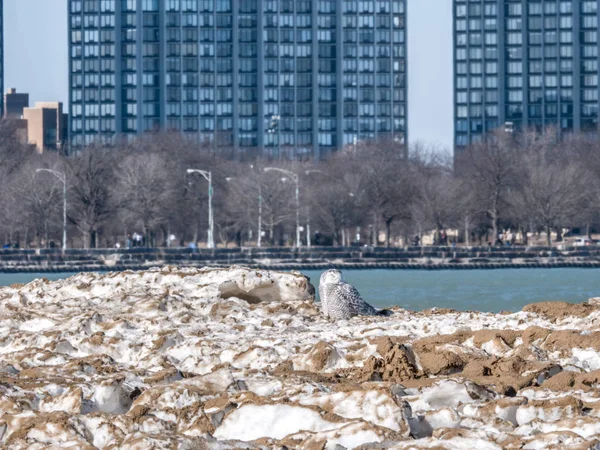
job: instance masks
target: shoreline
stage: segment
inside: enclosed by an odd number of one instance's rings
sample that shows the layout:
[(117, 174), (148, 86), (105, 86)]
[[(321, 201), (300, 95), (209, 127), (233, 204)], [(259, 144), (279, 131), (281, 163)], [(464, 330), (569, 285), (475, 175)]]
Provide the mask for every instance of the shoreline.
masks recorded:
[(108, 272), (112, 271), (141, 270), (163, 266), (177, 266), (197, 268), (205, 267), (226, 268), (234, 265), (267, 270), (318, 270), (332, 268), (351, 270), (424, 270), (429, 271), (573, 268), (600, 268), (600, 246), (555, 248), (543, 247), (476, 247), (451, 249), (447, 247), (410, 247), (404, 248), (362, 247), (338, 248), (329, 247), (295, 248), (249, 248), (207, 249), (164, 248), (106, 249), (68, 249), (64, 253), (59, 249), (16, 250), (0, 249), (0, 273)]
[(247, 267), (255, 269), (281, 271), (298, 270), (324, 270), (328, 269), (353, 270), (387, 270), (410, 271), (481, 271), (515, 269), (563, 269), (567, 268), (588, 269), (600, 269), (600, 261), (572, 261), (550, 262), (504, 263), (434, 263), (430, 264), (385, 262), (379, 263), (334, 262), (328, 263), (304, 263), (306, 262), (261, 264), (242, 262), (194, 264), (184, 261), (157, 261), (149, 264), (103, 265), (40, 265), (5, 267), (0, 267), (0, 273), (5, 274), (34, 273), (49, 273), (112, 272), (138, 271), (167, 266), (179, 266), (189, 268), (200, 268), (204, 267), (219, 268), (227, 268), (233, 266)]

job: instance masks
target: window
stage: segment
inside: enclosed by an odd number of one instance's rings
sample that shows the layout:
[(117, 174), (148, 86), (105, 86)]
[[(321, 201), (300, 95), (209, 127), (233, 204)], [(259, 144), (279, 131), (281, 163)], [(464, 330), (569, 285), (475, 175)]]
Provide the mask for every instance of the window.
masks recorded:
[(542, 13), (542, 4), (540, 3), (530, 3), (528, 6), (529, 15), (541, 15)]

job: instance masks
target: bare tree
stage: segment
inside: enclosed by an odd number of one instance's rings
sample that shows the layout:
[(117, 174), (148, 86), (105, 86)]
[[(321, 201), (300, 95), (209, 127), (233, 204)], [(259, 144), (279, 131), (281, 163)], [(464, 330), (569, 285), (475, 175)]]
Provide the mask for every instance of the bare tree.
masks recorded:
[(600, 224), (600, 143), (596, 134), (576, 133), (572, 133), (564, 137), (562, 147), (563, 151), (568, 149), (570, 158), (579, 163), (580, 176), (584, 177), (586, 183), (582, 187), (586, 194), (586, 200), (582, 203), (579, 216), (587, 229), (587, 234), (591, 237), (592, 224)]
[(412, 218), (412, 202), (414, 201), (416, 192), (414, 180), (414, 174), (409, 161), (405, 158), (405, 153), (398, 150), (397, 146), (388, 145), (384, 142), (373, 142), (362, 146), (359, 155), (363, 160), (364, 167), (367, 177), (366, 189), (368, 197), (373, 209), (383, 222), (386, 228), (386, 246), (391, 247), (392, 223), (399, 221), (406, 221)]
[(358, 227), (365, 222), (366, 196), (365, 189), (367, 188), (366, 175), (359, 160), (350, 153), (344, 152), (332, 157), (332, 158), (317, 169), (308, 170), (304, 183), (312, 221), (333, 237), (333, 245), (344, 245), (345, 229), (351, 226)]
[(111, 189), (115, 181), (115, 173), (116, 161), (115, 154), (105, 149), (99, 148), (89, 148), (67, 160), (69, 187), (69, 203), (68, 218), (84, 236), (84, 248), (96, 248), (98, 243), (97, 239), (99, 228), (110, 218), (116, 218), (116, 205), (113, 199), (114, 190)]
[(472, 199), (478, 210), (489, 218), (494, 238), (498, 238), (499, 221), (507, 215), (507, 211), (510, 207), (509, 196), (511, 184), (514, 182), (517, 164), (515, 139), (512, 134), (498, 131), (483, 141), (465, 149), (456, 158), (457, 172), (462, 178), (463, 183), (467, 184), (473, 195)]
[(36, 156), (35, 147), (27, 144), (21, 143), (25, 140), (23, 135), (24, 131), (19, 125), (17, 121), (7, 120), (0, 120), (0, 177), (6, 176), (19, 170), (28, 161), (32, 159)]
[[(215, 230), (222, 243), (256, 241), (255, 231), (266, 231), (264, 243), (273, 245), (293, 236), (296, 225), (295, 185), (286, 176), (275, 172), (264, 173), (263, 166), (276, 166), (294, 171), (300, 178), (300, 225), (310, 222), (312, 231), (319, 231), (337, 246), (349, 243), (345, 236), (373, 224), (373, 242), (377, 241), (379, 225), (386, 227), (386, 245), (391, 246), (394, 237), (418, 230), (439, 232), (450, 227), (465, 228), (465, 240), (469, 242), (470, 230), (477, 231), (480, 240), (492, 230), (495, 238), (503, 226), (523, 231), (544, 229), (548, 235), (565, 227), (588, 226), (589, 230), (600, 221), (600, 143), (595, 136), (580, 134), (560, 136), (557, 130), (514, 132), (497, 132), (457, 154), (453, 171), (450, 162), (435, 151), (417, 143), (409, 155), (396, 143), (383, 140), (361, 143), (332, 154), (326, 161), (314, 166), (300, 158), (292, 161), (293, 148), (260, 158), (257, 150), (235, 151), (177, 133), (151, 133), (131, 143), (123, 141), (110, 150), (94, 146), (68, 157), (50, 152), (40, 155), (29, 146), (19, 144), (17, 125), (0, 121), (0, 206), (5, 214), (0, 226), (0, 235), (6, 242), (35, 241), (40, 245), (59, 239), (61, 228), (61, 184), (51, 177), (34, 174), (36, 168), (52, 168), (67, 173), (70, 226), (82, 234), (84, 247), (93, 247), (130, 231), (143, 231), (150, 245), (161, 232), (167, 246), (173, 233), (182, 245), (191, 240), (197, 242), (208, 225), (208, 185), (202, 177), (187, 175), (187, 169), (211, 170), (214, 189)], [(259, 205), (262, 211), (260, 228), (258, 224)]]
[[(36, 173), (36, 169), (46, 165), (42, 161), (33, 159), (22, 165), (19, 172), (15, 172), (9, 177), (8, 191), (14, 201), (13, 206), (20, 210), (21, 222), (25, 227), (25, 243), (28, 244), (30, 238), (29, 233), (30, 228), (34, 231), (38, 241), (37, 245), (41, 247), (48, 246), (51, 241), (50, 237), (60, 221), (59, 207), (62, 203), (62, 184), (56, 179)], [(50, 167), (59, 168), (54, 160), (55, 165)]]
[[(273, 172), (262, 175), (259, 180), (261, 190), (262, 202), (262, 217), (265, 229), (268, 231), (268, 243), (275, 244), (275, 228), (289, 221), (291, 230), (295, 230), (295, 205), (293, 181), (288, 179), (280, 173)], [(256, 187), (250, 192), (253, 197), (256, 193)]]
[[(24, 209), (23, 198), (17, 195), (16, 191), (21, 191), (25, 184), (25, 180), (21, 177), (25, 171), (30, 171), (33, 166), (27, 166), (28, 162), (39, 157), (33, 147), (22, 143), (25, 137), (20, 135), (23, 131), (16, 121), (0, 120), (0, 207), (4, 214), (0, 226), (4, 232), (6, 241), (12, 243), (19, 241), (19, 236), (33, 224), (26, 219), (27, 213)], [(30, 172), (24, 177), (28, 179), (31, 174)]]
[(460, 184), (454, 176), (450, 161), (439, 149), (430, 149), (418, 144), (411, 152), (411, 161), (413, 165), (416, 191), (416, 199), (413, 203), (415, 216), (422, 225), (436, 230), (436, 239), (439, 244), (441, 233), (447, 227), (456, 225), (459, 220), (459, 212), (458, 203), (460, 192)]
[(149, 244), (152, 237), (151, 233), (154, 227), (167, 218), (172, 189), (172, 181), (167, 170), (167, 162), (160, 154), (152, 153), (132, 153), (125, 156), (118, 169), (115, 196), (120, 204), (125, 217), (142, 226), (144, 235)]
[(552, 231), (556, 230), (560, 239), (562, 227), (573, 220), (581, 210), (588, 197), (585, 188), (588, 183), (586, 173), (577, 161), (565, 153), (556, 140), (551, 137), (546, 139), (542, 137), (533, 145), (526, 147), (521, 147), (519, 162), (519, 175), (514, 197), (516, 206), (535, 223), (542, 227), (546, 233), (548, 246), (552, 245)]

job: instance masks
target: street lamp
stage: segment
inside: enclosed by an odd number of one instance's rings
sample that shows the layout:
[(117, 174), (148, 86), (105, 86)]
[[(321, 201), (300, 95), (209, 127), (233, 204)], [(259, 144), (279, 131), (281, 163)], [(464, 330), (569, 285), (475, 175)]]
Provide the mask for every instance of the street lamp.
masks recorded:
[(301, 247), (300, 231), (299, 214), (300, 205), (299, 204), (299, 179), (298, 175), (291, 171), (279, 168), (272, 167), (268, 167), (264, 169), (265, 172), (276, 171), (282, 173), (287, 176), (294, 181), (295, 185), (296, 212), (296, 247), (299, 248)]
[(67, 248), (67, 193), (66, 174), (54, 170), (48, 169), (37, 169), (35, 173), (44, 172), (48, 172), (52, 174), (57, 178), (63, 183), (63, 238), (62, 247), (63, 253)]
[[(257, 247), (261, 249), (262, 233), (262, 185), (261, 180), (259, 174), (258, 183), (258, 226)], [(250, 169), (254, 169), (254, 165), (250, 165)]]
[(187, 174), (192, 174), (197, 173), (203, 176), (208, 182), (208, 191), (209, 213), (209, 225), (207, 243), (207, 248), (213, 249), (215, 247), (214, 240), (214, 223), (212, 203), (213, 191), (212, 179), (212, 175), (210, 171), (207, 171), (195, 169), (187, 169)]
[(261, 249), (262, 231), (262, 186), (260, 181), (259, 179), (259, 184), (258, 205), (258, 226), (257, 247)]

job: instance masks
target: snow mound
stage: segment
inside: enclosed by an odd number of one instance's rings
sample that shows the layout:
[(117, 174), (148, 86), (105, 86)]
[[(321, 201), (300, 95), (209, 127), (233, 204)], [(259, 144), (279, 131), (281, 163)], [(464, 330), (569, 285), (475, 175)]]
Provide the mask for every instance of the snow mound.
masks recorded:
[(545, 303), (531, 306), (516, 314), (491, 314), (434, 310), (416, 313), (394, 308), (392, 317), (361, 317), (332, 324), (323, 318), (314, 302), (314, 288), (303, 275), (235, 267), (228, 269), (190, 269), (168, 267), (139, 272), (82, 274), (56, 282), (37, 280), (24, 286), (0, 288), (0, 447), (11, 449), (31, 448), (124, 449), (332, 449), (517, 449), (592, 448), (600, 439), (600, 311), (596, 302), (575, 306)]

